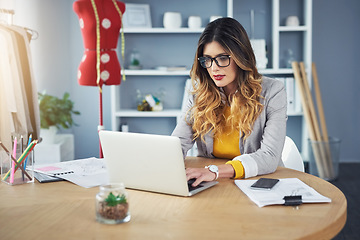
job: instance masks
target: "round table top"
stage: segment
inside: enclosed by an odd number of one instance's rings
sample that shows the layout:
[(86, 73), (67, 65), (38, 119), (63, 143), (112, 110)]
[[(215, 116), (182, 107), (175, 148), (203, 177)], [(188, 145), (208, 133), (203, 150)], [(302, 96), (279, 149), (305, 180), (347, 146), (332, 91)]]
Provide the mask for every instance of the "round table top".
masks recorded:
[[(181, 197), (163, 194), (128, 189), (131, 218), (130, 222), (117, 225), (104, 225), (95, 221), (95, 195), (99, 191), (98, 187), (87, 189), (68, 182), (39, 183), (10, 186), (4, 183), (0, 183), (0, 234), (3, 239), (49, 239), (53, 238), (74, 239), (111, 239), (117, 237), (121, 239), (232, 239), (330, 239), (338, 234), (345, 225), (347, 213), (347, 202), (343, 193), (336, 187), (330, 183), (312, 175), (294, 170), (280, 167), (275, 173), (263, 176), (274, 178), (298, 178), (324, 196), (331, 198), (331, 203), (308, 203), (295, 207), (279, 205), (268, 206), (260, 208), (247, 197), (234, 183), (234, 179), (219, 179), (219, 184), (191, 197)], [(190, 157), (185, 160), (186, 167), (203, 167), (210, 164), (223, 164), (223, 160)]]

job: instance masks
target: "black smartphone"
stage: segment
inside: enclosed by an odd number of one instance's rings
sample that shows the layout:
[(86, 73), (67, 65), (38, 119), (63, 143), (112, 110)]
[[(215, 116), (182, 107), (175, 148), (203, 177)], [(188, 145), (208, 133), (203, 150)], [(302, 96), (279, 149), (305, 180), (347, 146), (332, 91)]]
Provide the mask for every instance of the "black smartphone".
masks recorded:
[(259, 189), (270, 190), (278, 181), (279, 183), (279, 179), (265, 178), (259, 178), (255, 183), (251, 185), (251, 188), (255, 189)]

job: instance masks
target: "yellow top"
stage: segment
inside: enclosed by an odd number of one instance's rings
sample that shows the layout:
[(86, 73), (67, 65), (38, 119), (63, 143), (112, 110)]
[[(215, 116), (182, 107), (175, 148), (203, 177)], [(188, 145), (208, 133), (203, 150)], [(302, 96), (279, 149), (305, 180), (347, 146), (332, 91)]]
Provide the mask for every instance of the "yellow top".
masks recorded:
[[(213, 146), (213, 155), (218, 158), (228, 159), (232, 159), (237, 156), (241, 154), (240, 152), (239, 145), (240, 136), (238, 131), (232, 131), (231, 133), (231, 128), (230, 126), (226, 126), (224, 130), (223, 134), (214, 137)], [(226, 118), (230, 115), (231, 111), (229, 106), (227, 106), (224, 113)]]
[[(214, 137), (213, 148), (213, 155), (218, 158), (228, 159), (232, 159), (237, 156), (241, 155), (239, 146), (240, 136), (238, 131), (231, 131), (230, 126), (226, 126), (223, 134)], [(229, 161), (225, 164), (231, 164), (235, 171), (235, 178), (244, 178), (244, 169), (240, 161), (235, 160), (233, 161)], [(231, 111), (230, 107), (227, 106), (224, 113), (226, 118), (230, 115)]]

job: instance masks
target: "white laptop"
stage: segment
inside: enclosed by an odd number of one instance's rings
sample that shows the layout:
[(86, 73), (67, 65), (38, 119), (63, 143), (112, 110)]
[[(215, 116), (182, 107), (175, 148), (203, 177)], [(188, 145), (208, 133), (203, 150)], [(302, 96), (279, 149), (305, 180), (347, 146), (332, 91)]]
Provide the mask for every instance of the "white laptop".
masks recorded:
[(109, 182), (123, 182), (126, 188), (176, 195), (183, 196), (191, 196), (213, 186), (219, 182), (214, 181), (201, 183), (198, 188), (189, 191), (182, 151), (180, 141), (178, 137), (161, 135), (145, 134), (124, 132), (108, 131), (98, 131), (109, 176)]

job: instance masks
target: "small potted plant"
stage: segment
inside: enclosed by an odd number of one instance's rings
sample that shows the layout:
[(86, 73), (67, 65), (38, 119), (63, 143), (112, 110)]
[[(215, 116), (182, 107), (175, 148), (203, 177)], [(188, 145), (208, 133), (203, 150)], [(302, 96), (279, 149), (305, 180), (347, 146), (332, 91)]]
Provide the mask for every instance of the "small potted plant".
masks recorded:
[(41, 137), (47, 142), (53, 142), (56, 133), (58, 129), (62, 128), (67, 129), (77, 124), (73, 120), (73, 114), (78, 115), (81, 113), (74, 110), (74, 103), (70, 99), (70, 94), (66, 92), (61, 99), (60, 98), (48, 94), (44, 93), (38, 93), (38, 97), (40, 113)]
[(99, 222), (107, 224), (113, 224), (124, 223), (129, 221), (131, 217), (129, 211), (129, 204), (127, 198), (127, 194), (125, 188), (123, 184), (111, 184), (105, 185), (100, 186), (100, 192), (96, 196), (96, 218)]
[(128, 213), (128, 204), (125, 195), (119, 195), (115, 196), (111, 191), (108, 196), (105, 200), (105, 201), (99, 203), (100, 205), (98, 213), (102, 218), (113, 220), (121, 220), (127, 217)]

